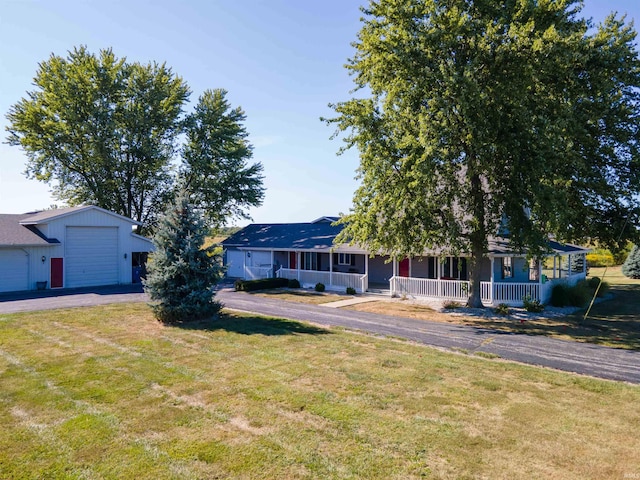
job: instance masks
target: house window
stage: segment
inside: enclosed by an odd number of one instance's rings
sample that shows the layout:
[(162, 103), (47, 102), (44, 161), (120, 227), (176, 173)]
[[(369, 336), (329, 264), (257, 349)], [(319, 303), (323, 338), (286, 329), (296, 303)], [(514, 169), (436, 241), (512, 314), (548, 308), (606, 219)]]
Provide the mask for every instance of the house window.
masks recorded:
[(352, 256), (351, 254), (339, 253), (338, 256), (338, 264), (341, 265), (352, 265)]
[(305, 270), (318, 270), (318, 256), (317, 252), (303, 252), (302, 268)]
[(512, 257), (504, 257), (501, 259), (502, 263), (502, 278), (504, 279), (509, 278), (513, 278), (513, 274)]

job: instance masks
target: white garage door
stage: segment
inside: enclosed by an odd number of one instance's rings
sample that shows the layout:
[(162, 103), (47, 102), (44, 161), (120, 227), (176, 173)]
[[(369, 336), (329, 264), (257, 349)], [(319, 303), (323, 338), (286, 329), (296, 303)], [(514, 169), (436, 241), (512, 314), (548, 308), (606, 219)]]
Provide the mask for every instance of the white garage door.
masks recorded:
[(28, 283), (28, 256), (23, 250), (17, 249), (0, 249), (0, 292), (27, 290), (29, 286)]
[(66, 232), (65, 255), (66, 287), (76, 287), (117, 284), (119, 279), (118, 258), (118, 227), (67, 227)]
[(233, 250), (227, 250), (227, 271), (226, 276), (234, 278), (244, 278), (244, 258), (245, 252), (241, 251)]

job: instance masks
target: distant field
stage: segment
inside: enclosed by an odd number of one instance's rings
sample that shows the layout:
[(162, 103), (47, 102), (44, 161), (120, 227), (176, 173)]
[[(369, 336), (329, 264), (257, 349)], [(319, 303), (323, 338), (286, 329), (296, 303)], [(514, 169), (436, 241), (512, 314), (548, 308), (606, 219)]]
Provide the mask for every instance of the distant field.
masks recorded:
[(221, 320), (170, 328), (157, 323), (143, 303), (0, 316), (0, 479), (126, 478), (145, 479), (260, 478), (365, 478), (369, 479), (466, 478), (512, 479), (517, 478), (627, 478), (640, 472), (640, 387), (467, 355), (446, 353), (414, 344), (277, 319), (231, 314)]

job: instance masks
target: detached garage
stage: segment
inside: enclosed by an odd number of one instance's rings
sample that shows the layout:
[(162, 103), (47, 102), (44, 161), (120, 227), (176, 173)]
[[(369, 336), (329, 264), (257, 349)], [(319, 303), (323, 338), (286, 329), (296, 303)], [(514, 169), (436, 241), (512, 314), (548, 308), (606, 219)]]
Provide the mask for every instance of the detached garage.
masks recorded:
[(133, 233), (133, 229), (138, 223), (130, 219), (95, 206), (87, 206), (51, 210), (18, 215), (0, 213), (0, 292), (53, 288), (70, 288), (122, 284), (139, 282), (141, 262), (153, 248), (150, 240)]

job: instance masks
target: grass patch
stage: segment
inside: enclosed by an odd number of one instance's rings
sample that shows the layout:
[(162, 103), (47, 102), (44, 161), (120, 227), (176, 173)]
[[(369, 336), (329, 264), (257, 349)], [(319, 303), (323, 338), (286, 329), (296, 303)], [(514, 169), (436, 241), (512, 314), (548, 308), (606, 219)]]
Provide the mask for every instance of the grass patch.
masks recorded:
[(321, 304), (344, 300), (353, 298), (353, 296), (335, 294), (299, 289), (271, 289), (267, 290), (263, 290), (255, 293), (250, 293), (253, 295), (285, 301), (291, 302), (311, 304)]
[(228, 478), (622, 478), (627, 473), (640, 471), (640, 420), (637, 414), (640, 391), (637, 387), (521, 365), (447, 353), (422, 346), (284, 320), (236, 314), (184, 326), (165, 326), (155, 321), (144, 304), (116, 305), (0, 316), (0, 478), (137, 478), (141, 479)]

